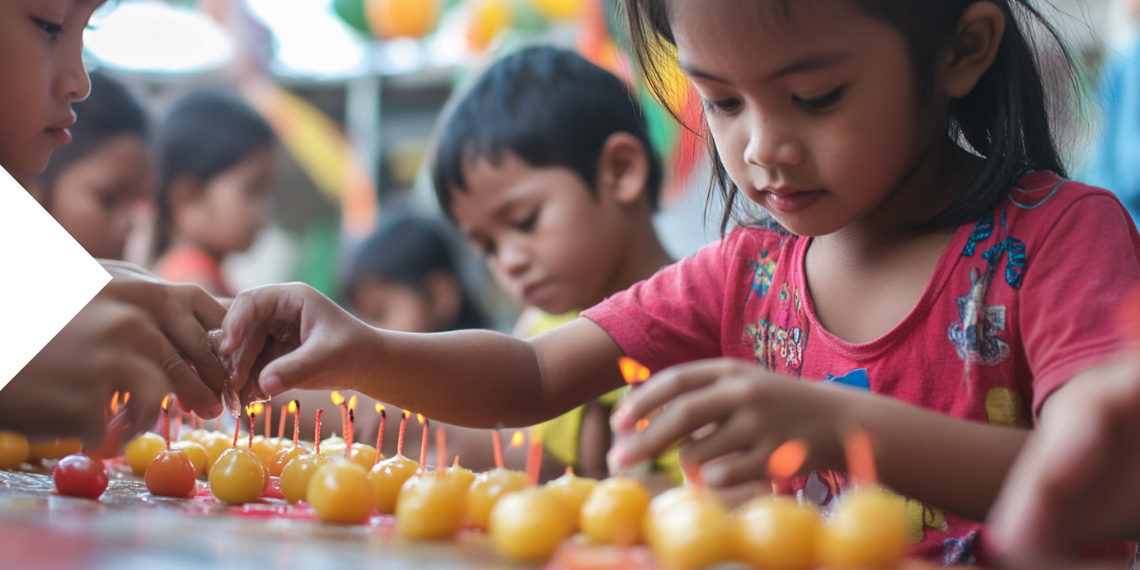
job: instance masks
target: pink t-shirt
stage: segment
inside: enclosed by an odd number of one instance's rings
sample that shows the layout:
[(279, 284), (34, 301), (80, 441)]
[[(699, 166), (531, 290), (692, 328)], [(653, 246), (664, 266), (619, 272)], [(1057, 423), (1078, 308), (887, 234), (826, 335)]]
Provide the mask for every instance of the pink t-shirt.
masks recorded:
[[(814, 381), (836, 382), (875, 392), (954, 417), (1009, 426), (1030, 427), (1046, 397), (1080, 371), (1103, 362), (1123, 345), (1112, 315), (1122, 294), (1140, 279), (1140, 238), (1126, 210), (1111, 193), (1042, 172), (1023, 175), (1007, 200), (976, 223), (962, 225), (943, 254), (918, 303), (906, 317), (880, 339), (855, 345), (830, 334), (818, 321), (804, 275), (804, 256), (812, 239), (762, 228), (736, 228), (729, 236), (582, 313), (608, 331), (626, 354), (656, 371), (675, 364), (704, 358), (735, 357), (763, 364), (769, 370)], [(984, 526), (908, 499), (908, 528), (914, 556), (946, 563), (984, 562)], [(784, 490), (827, 507), (847, 484), (842, 474), (820, 471), (792, 482)], [(1100, 551), (1122, 561), (1134, 555), (1134, 543), (1113, 543)]]

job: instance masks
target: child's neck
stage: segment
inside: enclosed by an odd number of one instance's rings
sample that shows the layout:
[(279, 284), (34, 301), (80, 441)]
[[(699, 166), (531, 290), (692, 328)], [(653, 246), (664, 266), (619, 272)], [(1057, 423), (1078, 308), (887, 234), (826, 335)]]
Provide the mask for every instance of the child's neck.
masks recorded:
[[(654, 228), (651, 215), (637, 216), (636, 221), (631, 221), (625, 241), (626, 246), (602, 294), (608, 296), (626, 289), (636, 283), (652, 276), (661, 268), (675, 262), (661, 243)], [(601, 302), (603, 298), (593, 300), (594, 303)]]

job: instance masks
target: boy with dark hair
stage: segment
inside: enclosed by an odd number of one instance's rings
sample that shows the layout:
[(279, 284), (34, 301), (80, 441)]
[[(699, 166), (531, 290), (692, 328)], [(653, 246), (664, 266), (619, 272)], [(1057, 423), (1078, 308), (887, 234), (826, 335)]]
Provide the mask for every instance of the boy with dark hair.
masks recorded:
[[(485, 255), (488, 268), (501, 288), (526, 309), (515, 328), (516, 336), (532, 337), (576, 317), (579, 312), (651, 275), (672, 261), (651, 225), (662, 182), (662, 168), (650, 142), (644, 115), (621, 80), (572, 52), (545, 46), (518, 52), (492, 65), (449, 107), (442, 122), (431, 166), (436, 194), (445, 213)], [(612, 394), (546, 423), (543, 438), (549, 454), (589, 475), (606, 475), (605, 455), (610, 443), (608, 416), (617, 396)]]

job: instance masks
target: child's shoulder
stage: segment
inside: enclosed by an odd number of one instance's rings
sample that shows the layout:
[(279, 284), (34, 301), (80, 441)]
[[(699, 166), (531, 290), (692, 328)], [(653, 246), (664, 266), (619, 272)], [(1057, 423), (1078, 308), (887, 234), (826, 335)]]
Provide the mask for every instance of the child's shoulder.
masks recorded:
[(999, 220), (987, 216), (978, 222), (979, 227), (989, 221), (998, 221), (1012, 231), (1015, 226), (1018, 232), (1028, 237), (1035, 234), (1043, 238), (1058, 231), (1099, 234), (1114, 231), (1135, 234), (1136, 230), (1126, 209), (1115, 194), (1107, 190), (1064, 178), (1050, 172), (1038, 171), (1021, 176), (1014, 185), (1009, 195), (994, 214)]

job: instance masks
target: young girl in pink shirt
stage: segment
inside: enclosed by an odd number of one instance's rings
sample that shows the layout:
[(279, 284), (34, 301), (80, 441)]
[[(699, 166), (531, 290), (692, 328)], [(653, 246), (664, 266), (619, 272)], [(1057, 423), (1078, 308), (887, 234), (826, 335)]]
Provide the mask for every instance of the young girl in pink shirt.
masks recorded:
[[(724, 486), (765, 479), (768, 454), (791, 438), (805, 440), (811, 454), (797, 477), (777, 489), (826, 506), (845, 489), (842, 435), (857, 427), (870, 433), (882, 482), (907, 499), (913, 555), (947, 564), (986, 562), (984, 518), (1032, 424), (1066, 394), (1055, 390), (1074, 378), (1096, 375), (1122, 344), (1109, 316), (1121, 294), (1140, 278), (1139, 237), (1124, 208), (1110, 193), (1067, 180), (1049, 125), (1047, 92), (1029, 38), (1064, 50), (1029, 0), (907, 0), (704, 1), (626, 0), (632, 41), (650, 80), (660, 77), (656, 65), (670, 49), (702, 98), (718, 184), (727, 197), (726, 223), (741, 202), (761, 207), (767, 215), (582, 313), (581, 318), (527, 342), (485, 331), (412, 336), (371, 329), (304, 285), (272, 286), (242, 293), (227, 315), (222, 351), (237, 351), (237, 379), (244, 379), (256, 357), (275, 358), (253, 379), (271, 394), (287, 388), (352, 388), (448, 422), (478, 426), (523, 425), (545, 420), (622, 385), (617, 358), (630, 355), (658, 373), (628, 399), (612, 423), (627, 436), (610, 454), (616, 468), (643, 461), (682, 439), (681, 458), (702, 464), (707, 483)], [(1097, 554), (1123, 563), (1136, 553), (1132, 543), (1113, 543)], [(645, 431), (634, 431), (636, 421), (660, 410)]]

